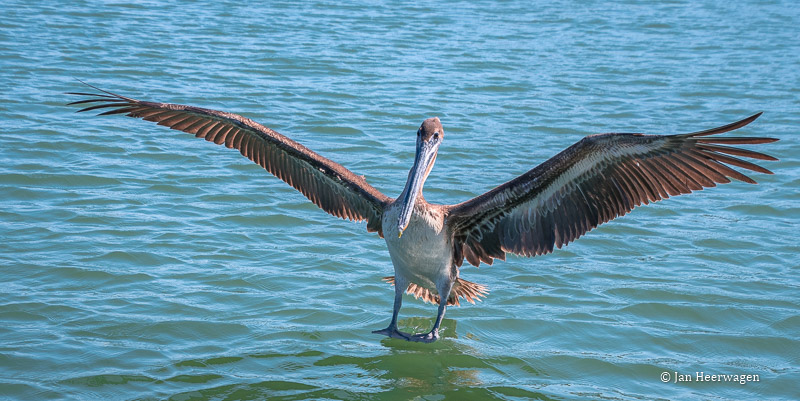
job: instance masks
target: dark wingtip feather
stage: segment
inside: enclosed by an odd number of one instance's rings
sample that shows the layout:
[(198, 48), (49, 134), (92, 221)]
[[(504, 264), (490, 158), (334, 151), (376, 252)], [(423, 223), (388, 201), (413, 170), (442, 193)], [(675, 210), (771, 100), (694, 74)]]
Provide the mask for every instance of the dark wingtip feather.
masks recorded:
[(680, 136), (688, 137), (692, 137), (714, 135), (723, 133), (738, 129), (743, 127), (749, 124), (761, 116), (764, 112), (759, 112), (755, 114), (742, 120), (719, 127), (696, 132), (682, 135)]
[(715, 145), (698, 141), (698, 148), (709, 151), (716, 152), (731, 154), (741, 156), (748, 157), (761, 160), (773, 161), (777, 161), (778, 159), (772, 156), (762, 153), (744, 149), (733, 147), (723, 146), (719, 145)]
[(113, 96), (102, 94), (93, 93), (75, 92), (66, 92), (64, 93), (69, 95), (88, 96), (102, 97), (106, 98), (115, 99), (115, 97)]
[(94, 110), (103, 108), (116, 107), (121, 107), (127, 104), (128, 103), (121, 103), (123, 104), (118, 103), (114, 102), (116, 103), (106, 103), (92, 106), (86, 107), (77, 111), (78, 112), (82, 112)]
[(76, 95), (83, 96), (88, 96), (105, 97), (111, 99), (119, 99), (131, 102), (135, 102), (135, 99), (130, 98), (108, 91), (102, 89), (93, 85), (87, 83), (79, 79), (74, 78), (79, 82), (85, 85), (98, 91), (104, 94), (94, 93), (66, 92), (66, 94)]
[[(121, 99), (109, 98), (104, 97), (102, 98), (97, 98), (81, 100), (68, 103), (67, 105), (73, 105), (89, 103), (100, 102), (109, 102), (126, 103), (126, 101)], [(100, 96), (98, 95), (85, 95), (88, 96)]]
[(702, 143), (732, 144), (758, 144), (771, 143), (780, 140), (776, 138), (752, 137), (714, 137), (712, 138), (700, 138), (696, 139), (697, 142)]
[(122, 107), (120, 108), (119, 108), (103, 112), (98, 114), (98, 116), (102, 116), (109, 115), (126, 113), (131, 112), (137, 109), (136, 107)]
[(69, 95), (84, 96), (91, 97), (88, 99), (83, 99), (68, 103), (67, 105), (84, 105), (94, 103), (98, 103), (75, 111), (78, 113), (90, 111), (105, 108), (113, 108), (115, 109), (98, 114), (101, 115), (117, 114), (131, 110), (131, 106), (139, 102), (134, 99), (130, 98), (106, 91), (95, 86), (87, 83), (79, 79), (75, 79), (79, 82), (102, 93), (70, 92), (65, 93)]

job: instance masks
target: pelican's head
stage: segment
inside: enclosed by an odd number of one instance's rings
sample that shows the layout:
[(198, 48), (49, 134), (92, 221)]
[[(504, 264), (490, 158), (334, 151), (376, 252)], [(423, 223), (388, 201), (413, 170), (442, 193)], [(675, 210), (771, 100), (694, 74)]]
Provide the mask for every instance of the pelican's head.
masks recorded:
[(398, 222), (398, 237), (402, 236), (403, 231), (406, 229), (410, 221), (416, 200), (421, 193), (423, 185), (433, 166), (436, 158), (439, 147), (443, 140), (444, 135), (444, 131), (438, 116), (424, 120), (417, 132), (416, 147), (416, 153), (413, 166), (409, 174), (407, 182), (401, 198), (401, 210)]

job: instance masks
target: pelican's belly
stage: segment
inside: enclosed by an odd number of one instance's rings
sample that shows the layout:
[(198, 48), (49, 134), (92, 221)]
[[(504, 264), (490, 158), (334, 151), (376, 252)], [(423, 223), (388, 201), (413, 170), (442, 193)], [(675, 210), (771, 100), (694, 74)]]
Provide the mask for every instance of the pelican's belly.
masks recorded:
[(388, 207), (384, 214), (382, 223), (384, 236), (395, 270), (395, 276), (438, 293), (437, 286), (441, 282), (454, 279), (452, 265), (452, 247), (443, 224), (443, 215), (437, 210), (416, 206), (408, 226), (399, 239), (397, 226), (400, 210), (399, 206)]

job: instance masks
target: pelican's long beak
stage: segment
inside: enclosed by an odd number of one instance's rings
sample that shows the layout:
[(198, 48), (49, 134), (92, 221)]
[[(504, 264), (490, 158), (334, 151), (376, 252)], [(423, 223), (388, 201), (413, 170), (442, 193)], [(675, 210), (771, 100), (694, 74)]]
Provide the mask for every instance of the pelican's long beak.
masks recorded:
[(438, 149), (438, 145), (432, 141), (418, 141), (414, 164), (409, 174), (408, 179), (403, 193), (404, 197), (402, 201), (398, 224), (398, 238), (400, 238), (410, 222), (416, 200), (422, 190), (423, 185), (435, 161)]

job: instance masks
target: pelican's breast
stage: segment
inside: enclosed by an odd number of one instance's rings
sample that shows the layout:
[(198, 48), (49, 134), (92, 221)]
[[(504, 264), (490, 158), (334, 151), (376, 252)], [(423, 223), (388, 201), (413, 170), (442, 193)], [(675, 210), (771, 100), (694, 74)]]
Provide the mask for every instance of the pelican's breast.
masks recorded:
[(387, 209), (382, 220), (384, 236), (395, 270), (396, 275), (416, 284), (435, 291), (437, 281), (448, 279), (452, 279), (452, 245), (444, 225), (444, 215), (438, 208), (425, 204), (416, 204), (411, 219), (401, 238), (398, 238), (398, 231), (397, 224), (401, 208), (399, 204), (393, 204)]

